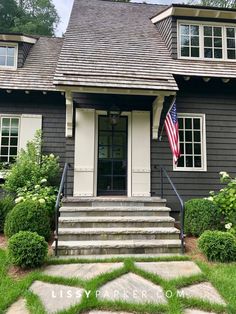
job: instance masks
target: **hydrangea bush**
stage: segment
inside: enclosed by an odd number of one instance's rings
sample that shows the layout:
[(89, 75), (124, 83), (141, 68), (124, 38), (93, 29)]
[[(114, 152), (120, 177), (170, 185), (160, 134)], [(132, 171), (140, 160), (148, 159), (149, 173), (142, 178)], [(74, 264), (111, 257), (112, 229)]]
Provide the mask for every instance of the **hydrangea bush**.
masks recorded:
[(42, 134), (40, 130), (36, 135), (33, 141), (28, 142), (26, 150), (21, 150), (16, 158), (16, 162), (12, 165), (8, 174), (7, 174), (5, 183), (3, 187), (7, 192), (14, 193), (22, 188), (27, 188), (27, 190), (33, 190), (34, 186), (41, 184), (42, 180), (46, 180), (48, 186), (57, 186), (59, 180), (60, 168), (58, 160), (59, 158), (52, 154), (48, 155), (42, 155)]
[(219, 193), (211, 192), (210, 191), (210, 196), (208, 199), (216, 204), (220, 214), (222, 215), (222, 219), (225, 225), (226, 230), (230, 229), (234, 226), (236, 226), (236, 178), (232, 178), (227, 172), (220, 172), (220, 180), (222, 184), (226, 184), (227, 185), (218, 192)]
[(60, 173), (59, 158), (53, 154), (47, 155), (42, 155), (42, 135), (41, 131), (38, 131), (33, 141), (28, 142), (26, 150), (21, 150), (17, 157), (16, 162), (12, 165), (10, 170), (6, 177), (5, 183), (3, 187), (5, 191), (14, 195), (16, 204), (31, 201), (45, 209), (50, 219), (51, 225), (53, 228), (54, 210)]

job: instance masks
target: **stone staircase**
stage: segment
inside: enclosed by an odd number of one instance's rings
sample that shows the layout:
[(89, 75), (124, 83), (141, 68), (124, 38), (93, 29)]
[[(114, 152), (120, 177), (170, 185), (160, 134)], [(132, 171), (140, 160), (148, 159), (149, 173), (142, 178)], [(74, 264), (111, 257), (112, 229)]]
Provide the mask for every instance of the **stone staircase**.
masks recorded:
[(157, 197), (153, 198), (124, 198), (120, 197), (104, 198), (67, 198), (60, 209), (58, 247), (58, 256), (79, 256), (84, 258), (126, 256), (152, 256), (180, 254), (181, 246), (181, 242), (179, 238), (179, 230), (174, 227), (175, 220), (170, 215), (170, 209), (166, 207), (166, 201)]

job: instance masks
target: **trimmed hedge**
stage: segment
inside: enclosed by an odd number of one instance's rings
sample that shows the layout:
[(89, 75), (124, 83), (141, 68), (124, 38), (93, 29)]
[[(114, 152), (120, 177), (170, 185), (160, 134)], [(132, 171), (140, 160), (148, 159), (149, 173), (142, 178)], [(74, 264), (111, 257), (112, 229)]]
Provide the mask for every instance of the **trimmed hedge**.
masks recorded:
[(185, 233), (189, 235), (199, 236), (206, 230), (221, 230), (222, 228), (221, 219), (221, 215), (219, 214), (217, 206), (211, 201), (206, 199), (193, 199), (185, 202)]
[(19, 266), (23, 268), (33, 268), (41, 266), (44, 262), (47, 256), (48, 248), (47, 243), (44, 238), (40, 236), (35, 232), (24, 231), (20, 231), (20, 232), (16, 234), (10, 238), (8, 246), (9, 254), (10, 259), (14, 265)]
[(50, 221), (48, 215), (47, 210), (43, 207), (37, 202), (31, 201), (26, 201), (16, 205), (11, 212), (7, 215), (4, 227), (4, 231), (5, 235), (9, 238), (20, 231), (26, 231), (37, 232), (41, 236), (45, 237), (45, 240), (49, 240), (50, 236)]
[(7, 196), (0, 200), (0, 232), (1, 234), (4, 230), (4, 225), (7, 214), (13, 209), (15, 205), (14, 200), (15, 199), (11, 196)]
[(216, 231), (205, 231), (201, 236), (198, 241), (198, 245), (200, 250), (204, 253), (209, 261), (218, 262), (232, 262), (236, 261), (236, 241), (235, 237), (231, 234), (226, 232)]

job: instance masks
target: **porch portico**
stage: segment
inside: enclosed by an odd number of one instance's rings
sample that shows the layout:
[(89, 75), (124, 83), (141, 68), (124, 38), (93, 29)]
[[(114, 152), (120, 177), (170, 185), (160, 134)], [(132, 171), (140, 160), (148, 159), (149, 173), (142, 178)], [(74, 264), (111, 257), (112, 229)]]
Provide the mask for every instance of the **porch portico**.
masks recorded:
[[(96, 93), (79, 93), (73, 90), (66, 93), (67, 114), (66, 123), (66, 134), (68, 138), (72, 137), (74, 141), (73, 193), (73, 196), (82, 197), (111, 196), (140, 197), (147, 197), (151, 196), (151, 139), (158, 139), (158, 133), (163, 105), (168, 106), (173, 96), (174, 92), (161, 92), (149, 95), (149, 92), (143, 92), (144, 95), (127, 95), (128, 91), (123, 91), (118, 94), (107, 93), (103, 95), (103, 91), (96, 90)], [(115, 106), (120, 112), (115, 123), (112, 122), (108, 112)]]

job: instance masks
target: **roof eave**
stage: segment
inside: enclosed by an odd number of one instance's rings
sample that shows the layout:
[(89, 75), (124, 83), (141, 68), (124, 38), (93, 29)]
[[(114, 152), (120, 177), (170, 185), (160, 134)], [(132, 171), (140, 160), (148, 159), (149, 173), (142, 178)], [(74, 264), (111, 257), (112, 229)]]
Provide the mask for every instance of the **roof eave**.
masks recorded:
[(37, 42), (38, 38), (35, 37), (22, 34), (4, 33), (0, 33), (0, 41), (20, 42), (22, 42), (31, 44), (35, 44)]
[(200, 18), (204, 18), (233, 20), (236, 19), (236, 11), (235, 9), (213, 8), (201, 6), (176, 5), (172, 5), (165, 10), (159, 13), (151, 18), (152, 23), (155, 24), (171, 16), (175, 16)]

